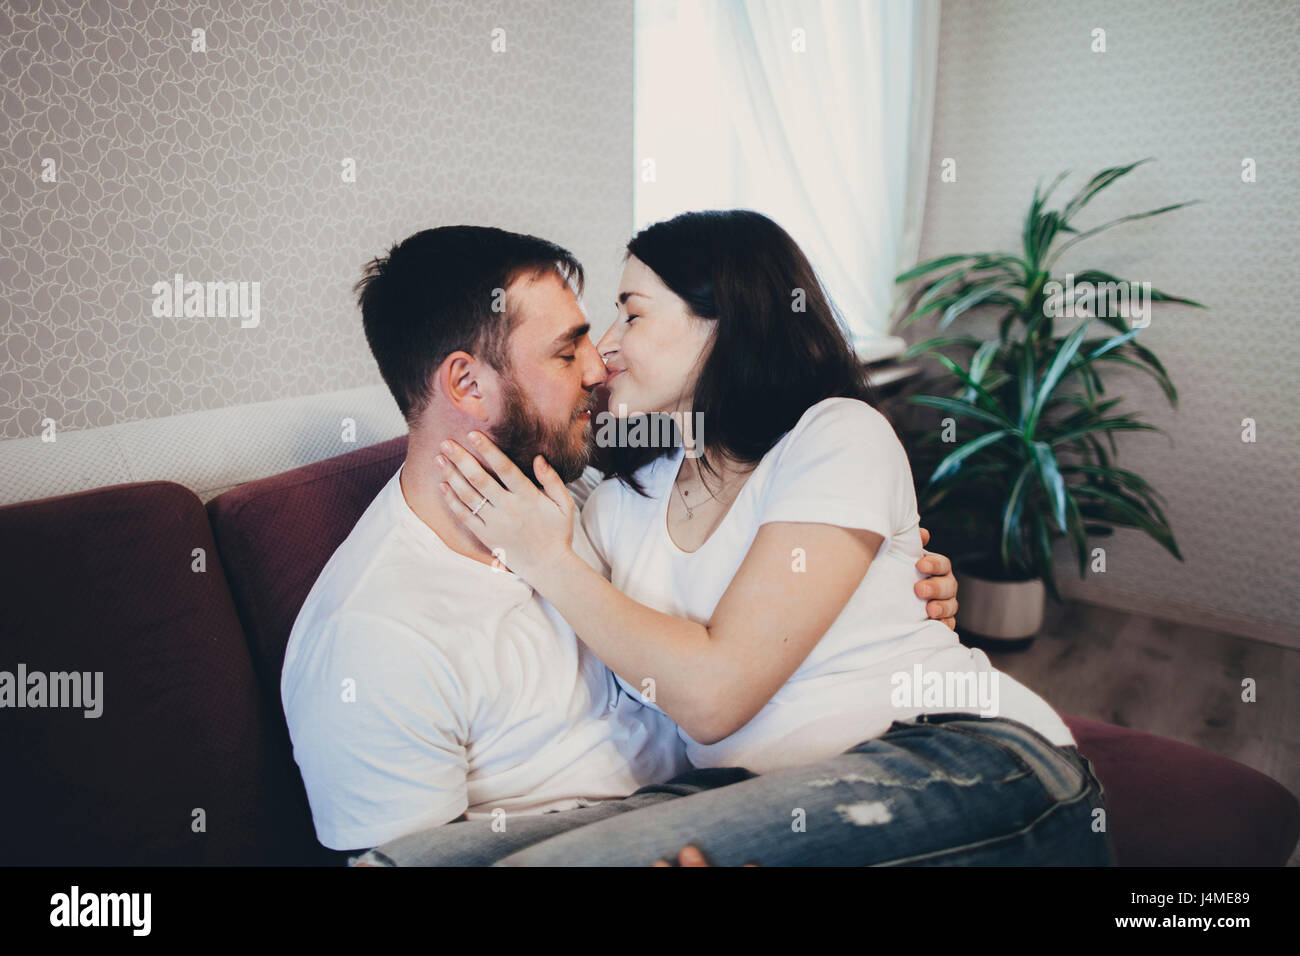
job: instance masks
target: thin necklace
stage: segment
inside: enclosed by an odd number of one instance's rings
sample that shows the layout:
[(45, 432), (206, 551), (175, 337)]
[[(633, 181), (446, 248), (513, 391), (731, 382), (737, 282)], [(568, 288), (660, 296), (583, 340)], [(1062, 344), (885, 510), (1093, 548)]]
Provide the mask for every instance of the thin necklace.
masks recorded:
[(674, 483), (674, 487), (676, 487), (685, 509), (687, 520), (693, 519), (693, 510), (686, 500), (685, 494), (675, 480)]
[[(677, 478), (674, 478), (674, 486), (677, 490), (682, 501), (686, 512), (687, 520), (693, 519), (693, 510), (686, 499), (688, 492), (684, 492), (678, 483)], [(710, 499), (717, 500), (710, 492), (709, 494)], [(706, 486), (705, 490), (708, 490)]]

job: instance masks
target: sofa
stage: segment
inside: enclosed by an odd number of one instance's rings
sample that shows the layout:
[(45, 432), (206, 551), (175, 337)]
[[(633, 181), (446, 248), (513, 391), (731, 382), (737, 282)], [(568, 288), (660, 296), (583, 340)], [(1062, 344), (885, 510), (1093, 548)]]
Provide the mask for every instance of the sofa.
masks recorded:
[[(71, 707), (0, 708), (0, 765), (7, 772), (0, 793), (0, 865), (342, 865), (345, 858), (317, 843), (280, 703), (279, 680), (285, 647), (296, 614), (324, 564), (405, 456), (404, 436), (237, 487), (204, 504), (187, 487), (163, 480), (123, 484), (0, 507), (0, 582), (4, 619), (0, 671), (102, 673), (101, 714)], [(1144, 732), (1066, 715), (1066, 720), (1107, 791), (1109, 828), (1120, 866), (1277, 866), (1286, 862), (1300, 834), (1300, 809), (1295, 796), (1270, 777), (1226, 758)]]

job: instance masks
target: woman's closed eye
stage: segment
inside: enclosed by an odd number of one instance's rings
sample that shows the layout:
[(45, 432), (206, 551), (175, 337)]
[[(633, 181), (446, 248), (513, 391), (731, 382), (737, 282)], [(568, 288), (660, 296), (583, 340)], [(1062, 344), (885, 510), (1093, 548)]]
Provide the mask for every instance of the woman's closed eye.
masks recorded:
[(628, 314), (625, 321), (628, 323), (632, 322), (632, 320), (639, 317), (638, 315)]

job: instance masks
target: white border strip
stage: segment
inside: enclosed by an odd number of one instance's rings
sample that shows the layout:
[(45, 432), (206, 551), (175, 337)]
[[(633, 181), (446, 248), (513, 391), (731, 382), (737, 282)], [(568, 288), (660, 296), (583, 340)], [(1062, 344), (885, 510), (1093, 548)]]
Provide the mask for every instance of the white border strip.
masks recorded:
[(39, 436), (0, 442), (0, 504), (8, 504), (129, 482), (166, 479), (190, 487), (204, 502), (233, 487), (399, 436), (407, 427), (385, 385), (361, 388), (138, 421), (91, 429), (56, 433), (54, 442), (43, 441)]

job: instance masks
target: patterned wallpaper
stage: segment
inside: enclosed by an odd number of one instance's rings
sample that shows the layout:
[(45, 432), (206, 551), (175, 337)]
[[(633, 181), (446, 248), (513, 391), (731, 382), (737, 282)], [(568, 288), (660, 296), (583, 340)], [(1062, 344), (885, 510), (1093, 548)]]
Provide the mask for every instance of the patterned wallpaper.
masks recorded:
[[(591, 272), (587, 302), (603, 319), (616, 290), (619, 255), (632, 230), (632, 6), (630, 0), (388, 0), (312, 3), (258, 0), (44, 3), (4, 0), (0, 19), (0, 439), (37, 435), (46, 417), (71, 430), (380, 383), (350, 290), (366, 260), (419, 228), (466, 221), (538, 234), (572, 248)], [(204, 283), (204, 296), (191, 297), (188, 282)], [(180, 300), (170, 292), (182, 275)]]
[[(46, 416), (73, 430), (379, 383), (349, 290), (366, 258), (420, 227), (470, 221), (537, 233), (573, 248), (592, 272), (587, 300), (596, 328), (603, 327), (632, 221), (632, 4), (626, 0), (387, 0), (314, 3), (256, 0), (58, 3), (5, 0), (0, 22), (0, 439), (37, 435)], [(1163, 357), (1184, 397), (1174, 412), (1144, 378), (1124, 381), (1129, 394), (1171, 437), (1128, 436), (1121, 459), (1164, 491), (1187, 564), (1181, 565), (1139, 534), (1123, 534), (1109, 546), (1108, 572), (1073, 587), (1138, 592), (1291, 625), (1300, 619), (1299, 446), (1294, 375), (1300, 364), (1296, 211), (1300, 204), (1295, 116), (1300, 115), (1300, 4), (1266, 0), (1241, 6), (1208, 0), (1055, 2), (944, 3), (930, 183), (922, 255), (1011, 245), (1035, 179), (1068, 167), (1080, 174), (1150, 154), (1159, 158), (1096, 202), (1083, 222), (1195, 197), (1205, 204), (1097, 237), (1062, 264), (1105, 268), (1208, 303), (1209, 312), (1174, 307), (1157, 312), (1145, 340)], [(154, 283), (171, 283), (237, 283), (226, 316), (164, 308)], [(1257, 420), (1258, 441), (1240, 441), (1242, 418)], [(957, 182), (938, 180), (945, 157), (957, 160)], [(1242, 159), (1256, 161), (1257, 182), (1241, 182)], [(1106, 30), (1106, 53), (1092, 52), (1094, 28)]]
[[(1080, 584), (1076, 569), (1063, 582), (1082, 594), (1118, 589), (1295, 626), (1300, 619), (1300, 417), (1297, 413), (1300, 348), (1298, 243), (1300, 74), (1300, 4), (1275, 0), (1236, 5), (1207, 0), (1044, 3), (1022, 0), (977, 3), (949, 0), (943, 6), (930, 183), (921, 256), (1017, 247), (1017, 229), (1038, 178), (1072, 168), (1065, 190), (1101, 168), (1151, 155), (1158, 158), (1101, 195), (1078, 219), (1081, 225), (1197, 197), (1203, 204), (1104, 232), (1063, 256), (1062, 271), (1098, 268), (1204, 302), (1209, 310), (1156, 306), (1144, 340), (1165, 362), (1182, 397), (1174, 411), (1146, 377), (1116, 376), (1132, 408), (1144, 410), (1170, 437), (1136, 434), (1122, 437), (1120, 463), (1147, 477), (1169, 500), (1169, 517), (1187, 562), (1183, 565), (1139, 533), (1123, 532), (1108, 545), (1108, 570)], [(957, 182), (939, 180), (943, 159), (956, 159)], [(1256, 421), (1257, 441), (1242, 442), (1242, 419)], [(1243, 159), (1255, 160), (1256, 182), (1242, 182)], [(1105, 30), (1106, 52), (1093, 52), (1093, 30)]]

